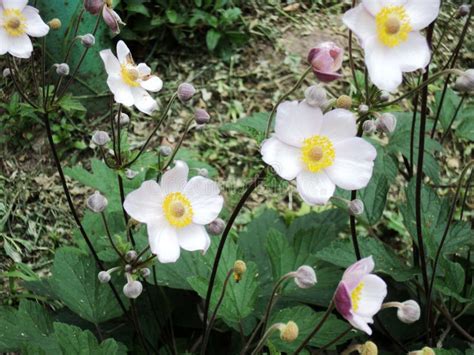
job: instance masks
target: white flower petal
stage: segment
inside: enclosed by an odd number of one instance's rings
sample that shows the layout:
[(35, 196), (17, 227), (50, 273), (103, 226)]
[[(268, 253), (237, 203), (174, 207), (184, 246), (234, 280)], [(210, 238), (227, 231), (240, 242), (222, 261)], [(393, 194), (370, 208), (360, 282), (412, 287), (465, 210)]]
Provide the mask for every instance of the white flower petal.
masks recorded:
[(106, 71), (108, 75), (120, 75), (121, 68), (120, 64), (118, 60), (109, 48), (108, 50), (103, 50), (99, 53), (102, 60), (103, 60)]
[(35, 8), (31, 6), (26, 6), (23, 11), (23, 14), (26, 18), (26, 33), (33, 37), (42, 37), (47, 35), (50, 29), (48, 25), (44, 23), (39, 14), (39, 11)]
[(209, 224), (217, 218), (222, 209), (224, 200), (222, 196), (219, 195), (220, 191), (218, 184), (209, 179), (199, 176), (191, 178), (183, 190), (183, 194), (188, 198), (191, 203), (193, 211), (193, 222), (202, 225)]
[(348, 11), (344, 14), (343, 19), (344, 24), (356, 34), (362, 46), (364, 46), (365, 41), (369, 38), (376, 34), (376, 24), (375, 19), (372, 14), (367, 11), (365, 7), (361, 4), (352, 9)]
[(144, 80), (140, 81), (140, 86), (146, 90), (149, 91), (153, 92), (157, 92), (161, 90), (163, 85), (162, 81), (159, 77), (155, 76), (151, 76)]
[(303, 200), (307, 203), (311, 205), (322, 205), (327, 203), (329, 199), (333, 196), (335, 189), (335, 185), (326, 174), (324, 171), (318, 173), (314, 173), (307, 171), (303, 171), (298, 175), (296, 179), (297, 183), (297, 189)]
[(189, 169), (186, 163), (182, 161), (176, 161), (174, 167), (164, 173), (161, 179), (161, 186), (163, 193), (165, 196), (173, 192), (182, 192), (186, 186), (188, 177)]
[[(5, 30), (0, 25), (0, 55), (3, 55), (7, 53), (9, 49), (10, 42), (10, 38)], [(1, 6), (0, 9), (1, 11)]]
[(179, 259), (180, 253), (180, 245), (178, 239), (177, 230), (171, 226), (162, 221), (152, 224), (147, 224), (148, 232), (150, 249), (152, 253), (158, 256), (158, 260), (162, 263), (170, 263), (175, 262)]
[(30, 58), (33, 51), (33, 46), (31, 40), (26, 33), (9, 40), (9, 47), (8, 52), (12, 55), (16, 57), (25, 59)]
[(131, 90), (134, 100), (134, 104), (138, 110), (146, 114), (151, 115), (158, 107), (156, 100), (154, 100), (146, 90), (140, 87), (132, 87)]
[(0, 4), (1, 6), (2, 4), (5, 9), (16, 9), (20, 10), (20, 11), (24, 9), (28, 3), (28, 0), (3, 0)]
[(122, 78), (115, 76), (109, 76), (107, 80), (107, 85), (108, 83), (109, 88), (114, 95), (114, 100), (118, 103), (120, 103), (128, 107), (132, 107), (135, 103), (135, 99), (132, 93), (130, 86), (123, 82)]
[(120, 40), (117, 44), (117, 57), (118, 59), (121, 64), (125, 64), (129, 63), (129, 59), (131, 59), (131, 54), (129, 49), (125, 43), (124, 41)]
[(410, 72), (424, 68), (429, 64), (431, 57), (431, 51), (428, 45), (426, 38), (418, 32), (411, 32), (408, 36), (407, 40), (398, 46), (392, 48), (392, 55), (397, 63), (402, 72)]
[(387, 294), (387, 285), (380, 277), (370, 274), (365, 276), (362, 280), (363, 286), (361, 290), (360, 299), (357, 311), (354, 311), (355, 314), (365, 317), (373, 317), (381, 308), (383, 301)]
[(146, 76), (151, 74), (151, 69), (148, 65), (144, 63), (140, 63), (139, 65), (138, 63), (137, 69), (139, 73), (140, 76)]
[(369, 73), (370, 79), (380, 90), (384, 90), (390, 92), (394, 92), (402, 82), (402, 72), (398, 63), (398, 59), (394, 54), (393, 48), (388, 47), (380, 43), (376, 35), (368, 39), (365, 43), (365, 60)]
[(357, 132), (356, 118), (354, 114), (350, 111), (343, 109), (337, 109), (330, 111), (324, 115), (323, 120), (321, 131), (321, 136), (327, 136), (333, 143), (337, 143), (338, 141), (356, 136)]
[(372, 330), (368, 325), (368, 323), (373, 323), (373, 319), (360, 316), (354, 313), (352, 319), (349, 319), (350, 324), (355, 328), (364, 332), (370, 335), (372, 334)]
[(180, 247), (188, 251), (206, 250), (210, 242), (210, 238), (204, 226), (195, 224), (191, 224), (188, 226), (177, 230), (178, 240)]
[(160, 186), (153, 179), (142, 183), (139, 189), (133, 191), (126, 196), (124, 203), (124, 209), (132, 218), (142, 223), (150, 223), (154, 221), (162, 215), (162, 202), (164, 197)]
[(277, 109), (275, 127), (275, 135), (284, 143), (297, 147), (301, 147), (305, 139), (318, 134), (320, 130), (322, 122), (322, 110), (318, 107), (312, 107), (303, 101), (299, 103), (296, 101), (286, 101), (279, 105)]
[[(398, 6), (403, 5), (408, 1), (406, 0), (363, 0), (362, 3), (367, 10), (368, 11), (374, 16), (376, 16), (382, 8), (390, 6)], [(425, 1), (425, 0), (414, 0), (417, 1)], [(430, 1), (431, 0), (427, 0), (426, 1)]]
[(440, 9), (440, 0), (408, 0), (404, 6), (405, 9), (410, 19), (410, 23), (413, 30), (417, 31), (423, 29), (432, 23), (437, 17), (439, 13)]
[(272, 137), (263, 142), (261, 152), (263, 161), (272, 167), (281, 178), (288, 180), (293, 180), (305, 168), (301, 159), (301, 150), (281, 142), (278, 138)]

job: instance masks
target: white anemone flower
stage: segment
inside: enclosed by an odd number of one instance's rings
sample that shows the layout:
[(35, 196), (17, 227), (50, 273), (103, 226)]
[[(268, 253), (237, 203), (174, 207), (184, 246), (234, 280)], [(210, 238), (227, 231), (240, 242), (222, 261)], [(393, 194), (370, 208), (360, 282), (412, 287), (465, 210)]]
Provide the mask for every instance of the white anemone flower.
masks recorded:
[(363, 0), (360, 4), (344, 14), (343, 21), (357, 36), (365, 52), (365, 60), (371, 80), (379, 89), (391, 92), (395, 91), (402, 81), (402, 72), (411, 72), (424, 68), (429, 64), (431, 53), (426, 39), (419, 32), (434, 21), (439, 14), (440, 0)]
[(190, 251), (207, 250), (210, 244), (210, 238), (204, 226), (217, 218), (223, 206), (223, 200), (218, 185), (210, 179), (199, 176), (195, 176), (188, 181), (189, 168), (185, 162), (177, 161), (174, 168), (163, 174), (160, 184), (153, 180), (143, 182), (140, 188), (128, 194), (124, 202), (124, 208), (129, 215), (136, 220), (147, 225), (149, 243), (152, 253), (158, 256), (158, 260), (162, 263), (176, 262), (180, 255), (180, 248)]
[(29, 0), (2, 0), (0, 3), (0, 56), (8, 53), (17, 58), (30, 58), (33, 51), (33, 46), (30, 37), (42, 37), (47, 35), (49, 31), (49, 26), (43, 22), (37, 9), (31, 6), (27, 6)]
[(275, 134), (270, 138), (264, 141), (261, 150), (264, 162), (271, 165), (279, 176), (287, 180), (292, 180), (296, 179), (297, 189), (304, 201), (311, 205), (324, 204), (333, 196), (336, 186), (348, 190), (355, 190), (363, 188), (367, 185), (372, 175), (373, 168), (376, 151), (374, 147), (363, 139), (356, 136), (357, 131), (355, 115), (348, 110), (338, 109), (328, 112), (324, 116), (320, 108), (308, 105), (305, 101), (287, 101), (278, 106), (276, 117)]
[(163, 85), (162, 81), (158, 76), (152, 75), (150, 67), (143, 63), (136, 65), (128, 47), (122, 40), (117, 43), (117, 58), (110, 49), (101, 51), (100, 55), (104, 63), (108, 76), (107, 83), (114, 96), (115, 101), (128, 107), (135, 106), (143, 113), (150, 114), (157, 109), (157, 103), (150, 95), (147, 91), (156, 92), (160, 91)]

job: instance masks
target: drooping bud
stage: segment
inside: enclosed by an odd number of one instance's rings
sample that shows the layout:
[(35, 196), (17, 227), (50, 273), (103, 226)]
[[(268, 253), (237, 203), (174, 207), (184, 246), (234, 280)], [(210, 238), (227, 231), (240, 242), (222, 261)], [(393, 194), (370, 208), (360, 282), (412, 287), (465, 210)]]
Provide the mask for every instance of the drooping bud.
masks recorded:
[(206, 124), (208, 123), (210, 119), (210, 114), (209, 116), (208, 112), (203, 109), (197, 108), (195, 111), (195, 119), (197, 123), (201, 125)]
[(130, 119), (129, 115), (123, 112), (121, 112), (119, 116), (117, 113), (116, 118), (116, 120), (115, 120), (120, 126), (124, 126), (130, 123)]
[(130, 263), (130, 262), (134, 262), (137, 258), (138, 255), (136, 251), (134, 250), (129, 250), (125, 255), (125, 260)]
[(191, 99), (194, 95), (196, 91), (193, 85), (192, 85), (188, 83), (183, 83), (179, 85), (177, 94), (179, 99), (182, 103), (185, 103), (191, 100)]
[(363, 355), (378, 355), (378, 348), (376, 344), (371, 341), (368, 341), (362, 345), (360, 350), (360, 354)]
[(312, 287), (317, 283), (317, 279), (316, 274), (313, 268), (309, 266), (305, 265), (301, 265), (294, 273), (294, 280), (297, 286), (300, 288), (304, 289)]
[(348, 209), (350, 214), (354, 216), (356, 216), (361, 215), (364, 211), (364, 203), (359, 199), (355, 199), (353, 200), (348, 202)]
[(226, 225), (224, 221), (222, 219), (218, 218), (217, 218), (207, 226), (207, 229), (210, 234), (215, 235), (219, 235), (223, 232)]
[(365, 120), (362, 126), (364, 132), (368, 134), (375, 132), (377, 128), (374, 120)]
[(108, 204), (108, 201), (106, 197), (102, 195), (99, 191), (97, 191), (89, 197), (86, 202), (87, 207), (92, 211), (96, 213), (100, 213), (104, 211)]
[(54, 18), (48, 22), (48, 26), (49, 26), (51, 30), (56, 30), (60, 29), (62, 25), (61, 21), (57, 18)]
[(106, 271), (100, 271), (98, 274), (98, 278), (101, 283), (108, 283), (110, 281), (111, 277), (111, 275)]
[(140, 270), (140, 272), (142, 276), (142, 277), (146, 278), (146, 277), (150, 276), (151, 272), (152, 271), (148, 268), (144, 268)]
[(463, 74), (458, 77), (454, 86), (455, 90), (456, 90), (463, 93), (474, 91), (474, 69), (470, 69), (466, 71)]
[(243, 274), (246, 272), (247, 268), (246, 264), (244, 261), (240, 260), (236, 260), (233, 267), (234, 277), (235, 281), (238, 282), (241, 280)]
[(463, 4), (458, 8), (457, 17), (459, 18), (464, 17), (470, 14), (471, 6), (467, 4)]
[(93, 15), (98, 15), (101, 9), (105, 4), (104, 0), (84, 0), (84, 6), (85, 10)]
[(323, 82), (330, 82), (341, 77), (341, 75), (337, 73), (342, 65), (344, 50), (332, 42), (324, 42), (311, 49), (308, 55), (308, 60), (316, 77)]
[(128, 168), (125, 171), (125, 177), (126, 175), (127, 179), (131, 179), (130, 180), (134, 178), (138, 175), (138, 172)]
[(429, 347), (425, 347), (421, 349), (421, 350), (409, 352), (408, 355), (436, 355), (435, 351), (431, 348)]
[(397, 311), (397, 316), (400, 321), (404, 323), (410, 324), (415, 322), (419, 320), (421, 312), (420, 307), (416, 301), (412, 300), (408, 300), (406, 301), (401, 303)]
[(10, 68), (5, 68), (2, 73), (3, 77), (3, 78), (7, 78), (10, 77), (12, 72)]
[(110, 142), (110, 138), (107, 132), (103, 131), (97, 131), (93, 134), (92, 139), (92, 141), (95, 145), (100, 146), (104, 146), (108, 143)]
[(172, 148), (169, 146), (164, 145), (159, 147), (159, 152), (161, 156), (167, 157), (171, 155), (172, 153)]
[(199, 169), (198, 170), (198, 175), (204, 177), (208, 177), (209, 174), (207, 169), (203, 168)]
[(124, 285), (123, 290), (124, 295), (128, 298), (135, 299), (140, 296), (143, 290), (143, 286), (141, 282), (136, 280), (131, 279), (131, 275), (129, 278), (128, 274), (129, 275), (128, 273), (126, 278), (130, 280)]
[(81, 43), (84, 47), (89, 48), (93, 47), (95, 44), (95, 37), (94, 35), (89, 33), (82, 36), (79, 36)]
[(389, 113), (383, 113), (375, 122), (376, 128), (379, 132), (383, 132), (384, 133), (389, 134), (394, 132), (396, 128), (397, 120), (395, 116), (393, 114)]
[(124, 25), (126, 24), (122, 21), (120, 17), (112, 8), (108, 6), (104, 6), (102, 12), (102, 16), (104, 20), (104, 21), (111, 31), (116, 34), (120, 33), (120, 25)]
[(299, 329), (296, 323), (292, 321), (290, 321), (286, 324), (279, 328), (280, 332), (280, 338), (282, 341), (290, 343), (294, 341), (298, 338), (299, 330)]
[(328, 103), (326, 90), (322, 87), (320, 86), (315, 85), (308, 87), (305, 91), (305, 100), (308, 105), (315, 107), (319, 107), (324, 109), (327, 105)]
[(60, 76), (65, 76), (69, 75), (70, 72), (70, 68), (68, 64), (66, 63), (60, 63), (62, 64), (57, 64), (53, 65), (56, 67), (56, 73)]
[(349, 96), (345, 95), (341, 95), (336, 101), (336, 106), (337, 108), (346, 109), (350, 109), (352, 106), (352, 98)]
[(369, 111), (369, 106), (365, 105), (366, 104), (361, 104), (358, 109), (359, 113), (364, 115), (368, 113)]

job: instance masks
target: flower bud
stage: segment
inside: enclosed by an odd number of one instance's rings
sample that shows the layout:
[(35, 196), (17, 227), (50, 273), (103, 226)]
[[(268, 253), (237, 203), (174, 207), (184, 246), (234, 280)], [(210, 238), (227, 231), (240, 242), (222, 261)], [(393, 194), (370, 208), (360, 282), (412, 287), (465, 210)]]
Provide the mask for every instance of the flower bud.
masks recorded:
[(332, 42), (324, 42), (311, 49), (308, 55), (308, 60), (316, 77), (323, 82), (331, 82), (341, 77), (342, 76), (336, 72), (341, 68), (344, 54), (343, 49)]
[(299, 333), (299, 329), (296, 323), (292, 321), (289, 321), (288, 323), (280, 328), (280, 339), (285, 342), (291, 343), (297, 339)]
[(124, 25), (126, 24), (122, 21), (120, 17), (112, 8), (108, 6), (104, 6), (102, 12), (102, 16), (104, 20), (104, 21), (111, 31), (116, 34), (120, 33), (120, 25)]
[(469, 92), (474, 91), (474, 69), (470, 69), (466, 71), (463, 74), (458, 77), (454, 86), (455, 90), (465, 93)]
[(326, 90), (322, 87), (320, 86), (315, 85), (308, 87), (305, 91), (305, 100), (308, 105), (316, 107), (324, 108), (326, 107), (328, 102), (327, 98), (327, 94)]
[(362, 345), (360, 350), (360, 354), (363, 355), (378, 355), (378, 348), (376, 344), (371, 341), (368, 341)]
[(62, 63), (60, 64), (55, 64), (56, 69), (56, 73), (60, 76), (65, 76), (69, 75), (70, 71), (70, 68), (68, 64), (66, 63)]
[(352, 106), (352, 98), (349, 96), (345, 95), (341, 95), (336, 101), (336, 106), (337, 108), (346, 109), (350, 109)]
[(103, 0), (84, 0), (84, 6), (85, 10), (93, 15), (97, 15), (105, 4)]
[(389, 92), (385, 91), (381, 91), (380, 96), (380, 100), (383, 102), (385, 102), (389, 100), (390, 99), (390, 95)]
[(463, 4), (458, 8), (457, 17), (459, 18), (464, 17), (470, 14), (471, 6), (467, 4)]
[(110, 281), (111, 277), (110, 273), (106, 271), (100, 271), (98, 274), (98, 278), (101, 283), (108, 283)]
[(128, 273), (129, 273), (131, 272), (133, 268), (132, 265), (128, 264), (127, 263), (124, 267), (124, 271)]
[(116, 120), (115, 120), (120, 126), (124, 126), (130, 123), (130, 119), (129, 115), (123, 112), (121, 112), (119, 116), (117, 113), (116, 118)]
[(240, 260), (236, 260), (233, 267), (234, 274), (234, 278), (236, 282), (239, 282), (241, 279), (243, 274), (246, 272), (247, 268), (246, 264), (244, 261)]
[(82, 45), (86, 48), (90, 48), (94, 46), (95, 44), (95, 39), (94, 35), (89, 33), (82, 36), (79, 36)]
[(377, 128), (376, 129), (376, 125), (374, 121), (375, 120), (365, 120), (362, 126), (364, 132), (368, 134), (375, 132)]
[(421, 350), (409, 352), (408, 355), (436, 355), (436, 354), (432, 348), (428, 347), (425, 347), (421, 349)]
[(54, 18), (48, 22), (48, 26), (49, 26), (51, 30), (56, 30), (60, 29), (62, 25), (61, 21), (57, 18)]
[(99, 191), (97, 191), (89, 197), (86, 202), (87, 207), (92, 211), (96, 213), (100, 213), (104, 211), (108, 204), (108, 201), (106, 197), (102, 195)]
[(363, 202), (359, 199), (355, 199), (349, 202), (348, 203), (348, 209), (350, 214), (354, 216), (356, 216), (361, 215), (364, 211), (364, 206)]
[(172, 148), (169, 146), (164, 145), (159, 147), (159, 152), (161, 156), (167, 157), (171, 155), (172, 153)]
[(179, 85), (177, 94), (179, 99), (182, 103), (185, 103), (191, 100), (191, 99), (194, 95), (196, 91), (193, 85), (192, 85), (188, 83), (183, 83)]
[(148, 268), (144, 268), (140, 270), (142, 277), (146, 278), (146, 277), (150, 276), (151, 272), (152, 271)]
[(130, 280), (124, 285), (123, 290), (124, 295), (128, 298), (135, 299), (141, 294), (143, 290), (143, 286), (141, 282), (136, 280)]
[(7, 77), (11, 76), (11, 74), (12, 72), (10, 68), (6, 68), (4, 69), (2, 74), (4, 78), (9, 78)]
[(202, 125), (208, 123), (210, 119), (210, 114), (209, 116), (208, 112), (203, 109), (197, 108), (195, 111), (195, 119), (198, 124)]
[(295, 275), (294, 281), (298, 287), (304, 289), (309, 288), (313, 286), (317, 283), (317, 279), (316, 274), (313, 268), (309, 266), (305, 265), (299, 267), (296, 271), (294, 275)]
[(369, 106), (365, 105), (366, 104), (361, 104), (358, 109), (359, 113), (362, 114), (367, 114), (369, 111)]
[(224, 230), (226, 225), (224, 221), (222, 219), (218, 218), (217, 219), (210, 223), (207, 227), (208, 232), (212, 235), (220, 235)]
[(138, 255), (136, 251), (133, 250), (129, 250), (125, 255), (125, 260), (130, 263), (136, 260)]
[(412, 300), (408, 300), (400, 304), (397, 311), (397, 316), (400, 321), (408, 324), (413, 323), (419, 320), (420, 318), (420, 314), (421, 312), (420, 307), (416, 301)]
[(97, 131), (93, 134), (92, 139), (92, 141), (95, 145), (100, 146), (105, 146), (109, 141), (110, 143), (110, 138), (107, 132), (103, 131)]
[(376, 128), (379, 132), (383, 132), (384, 133), (389, 134), (394, 132), (396, 128), (397, 120), (395, 116), (393, 114), (389, 113), (383, 113), (375, 122)]
[(138, 172), (131, 169), (128, 169), (128, 167), (125, 171), (125, 177), (126, 175), (127, 179), (131, 179), (130, 180), (134, 178), (138, 175)]
[(204, 177), (208, 177), (209, 174), (207, 169), (203, 168), (199, 169), (198, 170), (198, 175)]

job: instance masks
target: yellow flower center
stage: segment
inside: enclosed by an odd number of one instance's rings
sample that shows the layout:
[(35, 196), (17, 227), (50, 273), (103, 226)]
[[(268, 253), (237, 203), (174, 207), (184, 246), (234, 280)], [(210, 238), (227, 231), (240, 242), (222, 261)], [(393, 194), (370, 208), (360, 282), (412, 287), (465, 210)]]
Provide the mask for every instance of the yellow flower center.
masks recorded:
[(407, 40), (409, 34), (412, 30), (408, 16), (403, 6), (389, 6), (382, 9), (376, 16), (376, 22), (378, 37), (383, 44), (390, 47), (394, 47)]
[(139, 84), (137, 81), (140, 77), (138, 69), (133, 65), (121, 65), (121, 73), (122, 79), (126, 84), (130, 86), (135, 87), (139, 86)]
[(356, 311), (358, 310), (361, 297), (361, 293), (364, 286), (364, 282), (360, 282), (357, 286), (352, 292), (351, 295), (352, 308), (355, 312)]
[(189, 225), (192, 221), (193, 214), (193, 210), (190, 202), (182, 193), (176, 192), (175, 193), (171, 193), (166, 196), (163, 203), (163, 210), (166, 218), (171, 225), (177, 228), (181, 228)]
[(26, 31), (26, 19), (23, 15), (20, 10), (16, 9), (5, 9), (3, 12), (3, 26), (7, 33), (11, 36), (15, 37), (23, 35)]
[(306, 165), (307, 169), (312, 172), (317, 172), (328, 167), (332, 165), (335, 158), (335, 151), (332, 143), (328, 137), (316, 135), (311, 137), (304, 140), (303, 145), (301, 149), (301, 158)]

